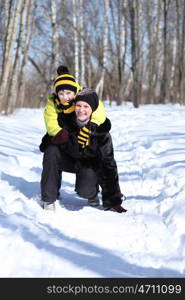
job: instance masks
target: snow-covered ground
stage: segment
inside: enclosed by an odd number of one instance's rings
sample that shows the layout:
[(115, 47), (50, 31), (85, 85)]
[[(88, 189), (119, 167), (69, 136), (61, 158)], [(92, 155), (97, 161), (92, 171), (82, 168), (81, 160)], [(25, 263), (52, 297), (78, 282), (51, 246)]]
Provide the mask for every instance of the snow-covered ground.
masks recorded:
[(38, 146), (45, 131), (43, 119), (43, 109), (20, 109), (10, 116), (0, 116), (0, 248), (0, 277), (99, 277), (185, 277), (185, 107), (177, 105), (147, 105), (136, 109), (129, 104), (117, 107), (114, 103), (110, 108), (105, 102), (107, 113), (112, 122), (111, 132), (115, 149), (115, 156), (118, 166), (120, 183), (122, 191), (127, 198), (122, 204), (128, 211), (124, 215), (109, 211), (103, 211), (101, 207), (97, 208), (88, 207), (87, 200), (78, 197), (74, 191), (75, 174), (63, 173), (63, 181), (61, 191), (62, 199), (56, 203), (56, 212), (46, 212), (39, 206), (40, 186), (40, 180), (42, 168), (42, 155), (39, 151)]

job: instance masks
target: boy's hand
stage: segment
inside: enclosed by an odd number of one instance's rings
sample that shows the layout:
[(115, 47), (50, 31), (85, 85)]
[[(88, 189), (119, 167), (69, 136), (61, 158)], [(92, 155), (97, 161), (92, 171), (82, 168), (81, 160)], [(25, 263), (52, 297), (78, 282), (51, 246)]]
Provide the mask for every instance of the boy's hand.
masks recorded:
[(58, 132), (54, 137), (52, 137), (51, 141), (52, 143), (57, 145), (66, 143), (67, 142), (69, 138), (69, 134), (67, 130), (64, 128)]

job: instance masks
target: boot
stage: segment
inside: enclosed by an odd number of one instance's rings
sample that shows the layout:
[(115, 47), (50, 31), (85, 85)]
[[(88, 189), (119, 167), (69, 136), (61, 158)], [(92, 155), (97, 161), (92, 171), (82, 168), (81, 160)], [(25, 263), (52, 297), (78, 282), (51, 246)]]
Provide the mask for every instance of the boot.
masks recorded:
[(120, 213), (126, 212), (127, 210), (120, 205), (114, 205), (116, 206), (106, 207), (105, 206), (105, 210), (109, 210)]
[(43, 205), (43, 209), (49, 211), (55, 211), (55, 203), (53, 202), (44, 202)]
[(99, 206), (100, 204), (100, 202), (97, 194), (96, 197), (89, 199), (88, 200), (88, 205), (95, 207), (95, 206)]

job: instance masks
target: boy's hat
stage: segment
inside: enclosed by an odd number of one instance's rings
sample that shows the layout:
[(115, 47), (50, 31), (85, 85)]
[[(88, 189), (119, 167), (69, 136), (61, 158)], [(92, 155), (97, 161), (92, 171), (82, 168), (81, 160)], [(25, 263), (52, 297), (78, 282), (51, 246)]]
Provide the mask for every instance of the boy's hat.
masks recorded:
[(69, 74), (68, 68), (64, 66), (59, 66), (57, 70), (58, 75), (55, 80), (54, 85), (55, 91), (57, 95), (60, 90), (68, 90), (73, 91), (76, 95), (77, 91), (77, 84), (74, 77), (73, 76)]

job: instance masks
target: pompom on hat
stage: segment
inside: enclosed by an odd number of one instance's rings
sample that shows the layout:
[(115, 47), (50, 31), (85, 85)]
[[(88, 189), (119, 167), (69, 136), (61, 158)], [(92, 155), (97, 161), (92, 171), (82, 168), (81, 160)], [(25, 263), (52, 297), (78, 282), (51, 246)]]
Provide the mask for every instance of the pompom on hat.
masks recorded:
[(75, 99), (75, 103), (79, 102), (77, 101), (82, 101), (88, 103), (90, 106), (93, 112), (94, 111), (97, 109), (99, 102), (98, 96), (95, 91), (92, 90), (88, 88), (86, 88), (84, 89), (78, 93)]
[(57, 73), (58, 75), (55, 80), (54, 85), (55, 91), (57, 95), (60, 90), (68, 90), (73, 91), (76, 95), (78, 86), (77, 84), (74, 77), (73, 76), (69, 74), (69, 71), (67, 67), (62, 65), (57, 68)]
[(57, 73), (58, 75), (69, 74), (70, 73), (69, 70), (66, 66), (62, 65), (60, 65), (57, 69)]

